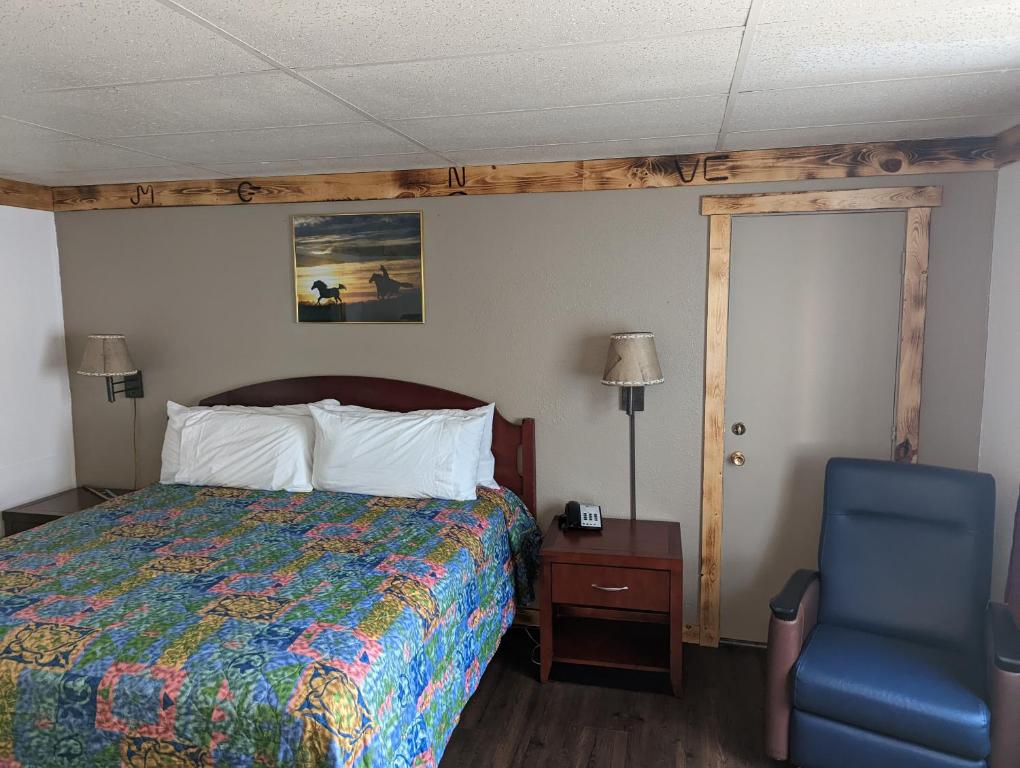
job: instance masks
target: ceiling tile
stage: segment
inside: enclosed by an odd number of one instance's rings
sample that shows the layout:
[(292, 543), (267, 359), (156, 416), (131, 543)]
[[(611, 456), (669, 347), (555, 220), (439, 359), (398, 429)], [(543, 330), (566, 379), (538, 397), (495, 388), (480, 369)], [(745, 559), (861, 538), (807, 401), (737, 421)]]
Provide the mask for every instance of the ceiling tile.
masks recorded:
[(64, 140), (71, 138), (68, 134), (39, 127), (29, 124), (6, 118), (0, 115), (0, 147), (9, 142), (22, 141), (34, 141), (43, 142)]
[(772, 129), (973, 115), (1020, 113), (1020, 69), (1008, 72), (805, 88), (777, 91), (742, 93), (737, 96), (729, 127), (731, 131)]
[(72, 171), (40, 172), (34, 175), (33, 182), (53, 186), (76, 186), (98, 184), (133, 183), (148, 183), (160, 181), (172, 181), (215, 178), (221, 178), (225, 176), (212, 170), (190, 166), (156, 166), (92, 171)]
[(36, 180), (36, 176), (30, 172), (18, 171), (14, 169), (7, 169), (0, 165), (0, 179), (2, 179), (32, 183), (43, 183)]
[(740, 28), (693, 33), (691, 41), (661, 40), (638, 43), (623, 43), (422, 62), (310, 71), (305, 74), (377, 116), (391, 119), (469, 114), (518, 109), (557, 107), (728, 93), (740, 41)]
[(455, 151), (446, 153), (453, 159), (465, 165), (476, 165), (551, 162), (622, 157), (633, 157), (681, 154), (709, 151), (715, 148), (716, 134), (705, 136), (688, 136), (667, 138), (534, 146), (508, 148)]
[(361, 172), (385, 170), (398, 170), (418, 168), (446, 167), (450, 164), (441, 157), (428, 153), (403, 153), (399, 154), (341, 158), (337, 157), (327, 157), (302, 160), (288, 160), (253, 163), (229, 163), (217, 164), (215, 168), (233, 177), (250, 177)]
[(196, 76), (266, 69), (263, 62), (169, 9), (151, 0), (104, 0), (100, 3), (77, 0), (20, 0), (0, 4), (0, 92), (49, 88), (63, 88), (165, 78)]
[(756, 149), (848, 143), (970, 136), (987, 136), (994, 135), (1020, 122), (1020, 114), (1012, 116), (956, 118), (862, 124), (734, 133), (727, 134), (724, 141), (724, 149)]
[(164, 165), (158, 158), (132, 151), (93, 142), (76, 140), (42, 141), (22, 139), (0, 143), (0, 166), (21, 171), (96, 170)]
[(22, 94), (4, 100), (3, 114), (86, 136), (107, 137), (205, 130), (221, 130), (363, 120), (361, 116), (330, 98), (280, 72), (209, 79), (150, 83), (73, 91)]
[(1020, 66), (1020, 5), (1013, 3), (1011, 9), (998, 2), (970, 2), (926, 12), (924, 24), (918, 24), (916, 14), (883, 12), (862, 18), (842, 19), (825, 15), (794, 22), (758, 26), (740, 87), (741, 91), (897, 78), (942, 75)]
[[(1016, 9), (1016, 0), (963, 0), (853, 0), (849, 2), (834, 2), (830, 0), (763, 0), (763, 6), (758, 19), (761, 24), (809, 18), (845, 19), (862, 18), (879, 18), (886, 16), (910, 14), (915, 19), (928, 19), (932, 14), (966, 5), (974, 5), (978, 3)], [(914, 25), (911, 25), (910, 32), (914, 32)]]
[(356, 64), (520, 49), (541, 46), (681, 34), (691, 30), (743, 25), (751, 0), (560, 0), (550, 3), (539, 0), (433, 0), (411, 4), (403, 0), (378, 0), (374, 2), (330, 3), (319, 0), (272, 0), (254, 3), (244, 0), (179, 0), (182, 4), (286, 64), (294, 67)]
[(326, 157), (343, 157), (411, 152), (420, 149), (417, 145), (373, 123), (350, 123), (286, 128), (147, 136), (117, 139), (117, 144), (145, 151), (158, 152), (183, 162), (212, 163), (249, 162)]
[(475, 149), (493, 147), (511, 147), (542, 144), (571, 143), (624, 139), (718, 133), (727, 99), (722, 96), (707, 97), (534, 111), (524, 111), (396, 121), (391, 124), (436, 150)]
[[(461, 163), (518, 162), (712, 150), (751, 0), (424, 0), (352, 0), (176, 0), (183, 5)], [(203, 178), (216, 172), (187, 165), (197, 164), (242, 176), (441, 166), (450, 162), (373, 123), (329, 97), (279, 71), (157, 0), (0, 0), (0, 171), (90, 184), (144, 178)], [(993, 133), (1020, 116), (1020, 0), (762, 0), (758, 28), (729, 126), (728, 148)], [(72, 137), (107, 137), (124, 148)], [(944, 77), (962, 70), (981, 74)]]

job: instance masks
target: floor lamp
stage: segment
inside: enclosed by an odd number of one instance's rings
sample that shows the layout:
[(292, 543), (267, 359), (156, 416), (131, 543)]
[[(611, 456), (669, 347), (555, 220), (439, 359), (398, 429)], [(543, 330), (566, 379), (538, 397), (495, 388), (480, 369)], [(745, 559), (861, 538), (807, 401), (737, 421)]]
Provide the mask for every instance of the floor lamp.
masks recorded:
[(664, 382), (655, 347), (654, 336), (651, 332), (628, 332), (611, 334), (606, 364), (602, 379), (602, 384), (621, 387), (620, 407), (628, 414), (630, 439), (630, 520), (636, 520), (636, 465), (635, 442), (635, 413), (644, 410), (644, 387)]

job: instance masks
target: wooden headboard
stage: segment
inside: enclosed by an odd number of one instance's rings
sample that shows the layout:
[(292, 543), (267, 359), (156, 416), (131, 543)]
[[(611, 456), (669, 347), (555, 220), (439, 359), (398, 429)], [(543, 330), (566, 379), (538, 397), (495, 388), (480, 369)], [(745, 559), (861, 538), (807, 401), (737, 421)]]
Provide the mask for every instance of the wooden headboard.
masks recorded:
[[(422, 384), (382, 378), (351, 376), (314, 376), (276, 380), (254, 384), (207, 397), (199, 403), (204, 406), (226, 405), (270, 406), (313, 402), (332, 397), (344, 404), (401, 412), (425, 409), (470, 409), (485, 405), (484, 401), (469, 396)], [(516, 424), (504, 418), (497, 409), (494, 416), (492, 450), (495, 457), (495, 480), (521, 497), (531, 514), (536, 515), (536, 479), (535, 424), (533, 419), (527, 418)]]

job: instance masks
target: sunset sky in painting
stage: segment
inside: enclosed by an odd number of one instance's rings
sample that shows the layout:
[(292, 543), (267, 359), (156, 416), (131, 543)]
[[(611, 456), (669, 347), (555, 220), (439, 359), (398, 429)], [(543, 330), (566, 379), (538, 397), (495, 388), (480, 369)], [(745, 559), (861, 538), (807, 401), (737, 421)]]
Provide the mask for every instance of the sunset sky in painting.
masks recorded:
[(384, 264), (393, 278), (421, 289), (421, 217), (419, 212), (406, 213), (297, 216), (293, 218), (296, 292), (299, 302), (315, 303), (319, 294), (310, 288), (314, 280), (321, 280), (330, 288), (342, 283), (347, 288), (341, 293), (345, 302), (375, 300), (376, 288), (368, 279)]

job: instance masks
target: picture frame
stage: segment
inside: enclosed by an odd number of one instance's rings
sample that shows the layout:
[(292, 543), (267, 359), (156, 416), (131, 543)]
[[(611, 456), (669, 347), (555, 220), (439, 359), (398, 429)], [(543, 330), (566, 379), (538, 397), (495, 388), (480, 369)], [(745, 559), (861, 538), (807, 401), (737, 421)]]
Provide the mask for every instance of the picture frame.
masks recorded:
[(296, 323), (425, 323), (425, 293), (423, 243), (423, 212), (418, 210), (374, 213), (304, 214), (291, 216), (295, 310)]

